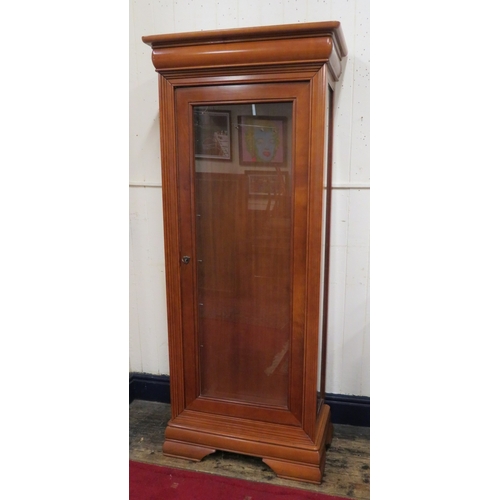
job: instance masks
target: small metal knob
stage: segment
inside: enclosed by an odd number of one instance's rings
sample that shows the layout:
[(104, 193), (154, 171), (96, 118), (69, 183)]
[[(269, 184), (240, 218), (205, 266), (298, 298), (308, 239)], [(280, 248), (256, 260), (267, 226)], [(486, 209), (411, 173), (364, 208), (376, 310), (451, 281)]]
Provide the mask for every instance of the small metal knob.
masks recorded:
[(191, 258), (189, 257), (191, 256), (183, 256), (182, 259), (181, 259), (184, 264), (188, 264), (189, 263)]

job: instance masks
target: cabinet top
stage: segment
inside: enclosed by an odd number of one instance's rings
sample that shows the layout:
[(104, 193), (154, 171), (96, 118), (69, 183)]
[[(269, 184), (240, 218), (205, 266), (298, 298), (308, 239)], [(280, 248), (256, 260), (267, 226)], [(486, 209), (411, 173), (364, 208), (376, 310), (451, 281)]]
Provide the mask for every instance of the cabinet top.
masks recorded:
[(328, 63), (336, 80), (341, 74), (340, 60), (347, 55), (347, 48), (339, 20), (326, 22), (304, 23), (240, 28), (143, 36), (142, 41), (153, 48), (152, 60), (155, 67), (159, 73), (208, 68), (221, 68), (257, 66), (280, 66), (296, 63)]
[(342, 50), (342, 56), (347, 55), (347, 49), (339, 21), (328, 21), (324, 22), (303, 23), (240, 28), (189, 32), (143, 36), (142, 41), (153, 48), (206, 43), (217, 43), (256, 40), (289, 39), (300, 38), (306, 36), (314, 36), (329, 35), (338, 38), (339, 45)]

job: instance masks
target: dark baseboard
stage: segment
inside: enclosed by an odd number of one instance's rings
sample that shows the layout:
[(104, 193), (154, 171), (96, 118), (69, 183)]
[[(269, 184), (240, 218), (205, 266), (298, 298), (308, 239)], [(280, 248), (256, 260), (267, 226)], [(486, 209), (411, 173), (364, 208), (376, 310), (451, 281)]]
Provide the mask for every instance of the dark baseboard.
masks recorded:
[[(370, 397), (332, 394), (326, 394), (325, 403), (329, 405), (331, 410), (331, 419), (333, 423), (367, 427), (370, 426)], [(130, 404), (134, 399), (166, 403), (170, 403), (170, 380), (169, 376), (163, 375), (153, 375), (142, 373), (130, 373), (129, 396)]]
[(366, 427), (370, 427), (370, 398), (365, 396), (358, 396), (331, 394), (326, 394), (325, 403), (329, 405), (331, 410), (331, 421), (334, 423)]
[(135, 399), (158, 402), (165, 403), (170, 403), (170, 378), (166, 375), (153, 375), (141, 373), (130, 373), (129, 398), (129, 404)]

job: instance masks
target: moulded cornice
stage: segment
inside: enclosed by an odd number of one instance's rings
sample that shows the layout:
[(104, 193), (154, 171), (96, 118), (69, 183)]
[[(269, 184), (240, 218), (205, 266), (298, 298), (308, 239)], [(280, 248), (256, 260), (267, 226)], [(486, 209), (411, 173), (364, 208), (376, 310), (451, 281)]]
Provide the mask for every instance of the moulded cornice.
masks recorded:
[(347, 55), (347, 48), (339, 21), (326, 22), (258, 27), (147, 36), (142, 37), (143, 42), (152, 47), (152, 62), (159, 73), (183, 72), (187, 70), (207, 70), (211, 71), (224, 68), (228, 75), (235, 71), (240, 73), (243, 68), (273, 68), (279, 71), (289, 67), (306, 66), (328, 64), (335, 80), (341, 76), (341, 59)]

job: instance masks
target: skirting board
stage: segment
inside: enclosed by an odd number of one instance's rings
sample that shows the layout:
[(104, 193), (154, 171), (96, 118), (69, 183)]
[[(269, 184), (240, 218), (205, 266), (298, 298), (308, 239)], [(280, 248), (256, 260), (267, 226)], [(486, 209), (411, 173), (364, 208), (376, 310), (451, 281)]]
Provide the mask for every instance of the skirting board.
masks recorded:
[[(331, 410), (331, 421), (334, 423), (366, 427), (370, 426), (370, 397), (332, 394), (326, 394), (325, 403), (329, 405)], [(129, 404), (135, 399), (166, 403), (170, 403), (170, 380), (169, 376), (163, 375), (154, 375), (142, 373), (129, 373)]]

